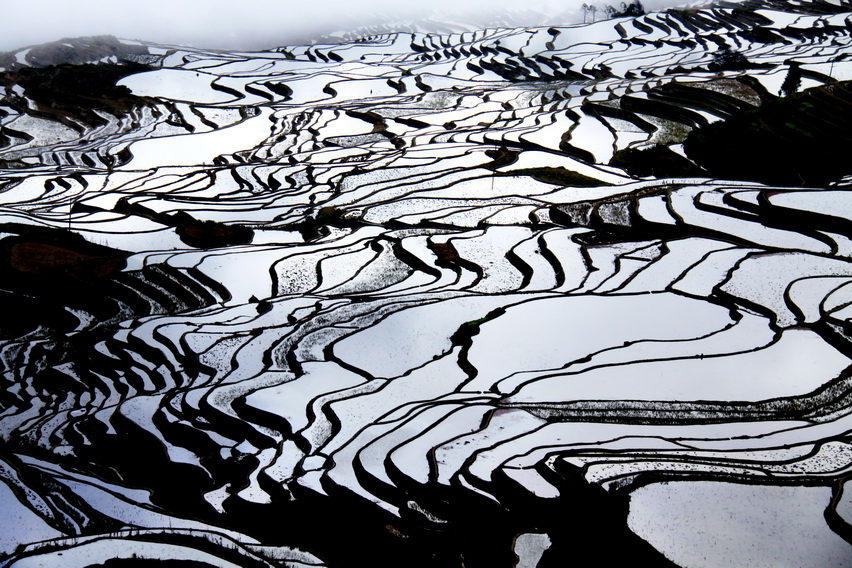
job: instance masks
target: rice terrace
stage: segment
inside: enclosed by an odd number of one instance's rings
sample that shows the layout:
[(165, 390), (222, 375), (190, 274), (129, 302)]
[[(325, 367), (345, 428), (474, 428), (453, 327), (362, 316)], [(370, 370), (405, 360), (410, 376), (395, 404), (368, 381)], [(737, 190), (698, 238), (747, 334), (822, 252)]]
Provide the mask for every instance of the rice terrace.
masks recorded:
[(852, 566), (852, 6), (849, 0), (726, 0), (655, 10), (638, 3), (584, 6), (581, 22), (405, 29), (382, 26), (312, 43), (252, 51), (197, 48), (102, 36), (67, 38), (0, 54), (0, 568), (355, 567), (472, 568), (594, 566), (839, 568)]

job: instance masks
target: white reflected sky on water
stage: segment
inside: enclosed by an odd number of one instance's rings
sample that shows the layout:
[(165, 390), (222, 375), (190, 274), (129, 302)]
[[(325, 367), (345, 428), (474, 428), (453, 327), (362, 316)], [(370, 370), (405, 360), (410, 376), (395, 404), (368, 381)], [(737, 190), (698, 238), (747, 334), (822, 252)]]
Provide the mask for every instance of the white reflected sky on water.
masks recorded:
[[(295, 2), (284, 0), (147, 0), (143, 2), (124, 0), (24, 0), (2, 2), (2, 32), (0, 36), (0, 52), (68, 37), (109, 34), (124, 38), (225, 49), (269, 48), (279, 45), (309, 43), (311, 38), (324, 33), (351, 29), (388, 19), (396, 22), (439, 14), (442, 21), (457, 19), (466, 21), (498, 11), (526, 9), (530, 14), (523, 25), (536, 25), (534, 12), (557, 15), (581, 17), (580, 7), (585, 0), (448, 0), (410, 1), (388, 0), (314, 0)], [(644, 0), (643, 4), (649, 9), (686, 3), (675, 0)], [(606, 4), (620, 5), (620, 0), (598, 0), (595, 4), (602, 6)]]

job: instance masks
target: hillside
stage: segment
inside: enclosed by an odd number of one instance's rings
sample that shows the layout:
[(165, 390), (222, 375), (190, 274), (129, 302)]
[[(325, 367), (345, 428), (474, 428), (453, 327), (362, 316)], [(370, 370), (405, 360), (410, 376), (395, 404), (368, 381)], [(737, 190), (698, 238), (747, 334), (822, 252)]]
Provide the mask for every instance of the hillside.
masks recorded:
[(100, 37), (65, 39), (0, 55), (0, 459), (0, 567), (385, 567), (474, 568), (584, 565), (852, 567), (852, 160), (852, 4), (847, 0), (746, 0), (688, 7), (576, 25), (489, 28), (448, 34), (405, 31), (257, 52), (213, 51)]

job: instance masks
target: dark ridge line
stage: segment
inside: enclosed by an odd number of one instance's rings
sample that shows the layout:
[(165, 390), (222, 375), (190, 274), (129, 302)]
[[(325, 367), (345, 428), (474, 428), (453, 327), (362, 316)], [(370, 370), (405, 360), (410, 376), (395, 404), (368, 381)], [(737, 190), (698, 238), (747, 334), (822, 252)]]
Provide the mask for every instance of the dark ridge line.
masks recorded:
[(185, 130), (190, 133), (195, 133), (195, 127), (189, 123), (181, 112), (173, 102), (164, 99), (163, 103), (169, 113), (168, 117), (166, 118), (165, 123)]
[[(211, 395), (216, 396), (217, 386), (215, 386), (199, 398), (198, 407), (202, 417), (212, 426), (221, 431), (227, 432), (226, 438), (247, 441), (260, 450), (277, 447), (277, 441), (270, 436), (261, 432), (248, 423), (226, 413), (209, 401)], [(231, 401), (227, 405), (231, 408)]]
[[(276, 564), (267, 561), (235, 540), (221, 533), (210, 531), (219, 541), (229, 541), (230, 547), (217, 543), (201, 531), (193, 529), (161, 528), (147, 529), (130, 528), (119, 531), (107, 531), (103, 534), (80, 543), (75, 543), (73, 538), (40, 542), (37, 548), (15, 552), (8, 560), (13, 562), (47, 553), (83, 547), (91, 543), (106, 540), (125, 540), (163, 544), (169, 544), (193, 551), (202, 551), (227, 562), (239, 562), (239, 566), (247, 568), (275, 568)], [(176, 561), (199, 567), (208, 566), (206, 562), (195, 562), (184, 558)], [(160, 559), (147, 559), (152, 564), (160, 563)], [(103, 565), (99, 564), (92, 567), (110, 566), (107, 562)]]
[(456, 273), (460, 277), (464, 269), (475, 274), (474, 280), (468, 287), (475, 287), (484, 277), (484, 271), (479, 265), (473, 262), (462, 258), (457, 251), (451, 241), (452, 237), (448, 238), (446, 243), (438, 243), (432, 240), (432, 236), (427, 237), (427, 248), (433, 252), (436, 256), (435, 265), (441, 268), (448, 269)]
[(810, 327), (830, 345), (848, 357), (852, 359), (852, 325), (848, 320), (835, 323), (823, 319)]
[(527, 241), (522, 241), (507, 251), (505, 255), (506, 260), (522, 275), (522, 280), (516, 289), (524, 289), (529, 285), (535, 272), (532, 266), (523, 260), (514, 250), (516, 248)]
[(282, 103), (288, 101), (292, 99), (293, 91), (285, 82), (279, 82), (267, 81), (261, 84), (265, 87), (274, 93), (282, 97)]
[[(591, 449), (582, 446), (576, 451), (570, 452), (568, 456), (580, 457), (592, 464), (600, 464), (610, 462), (632, 464), (639, 464), (654, 461), (665, 463), (684, 463), (688, 458), (704, 465), (740, 468), (758, 471), (763, 469), (762, 473), (769, 473), (764, 466), (780, 466), (796, 464), (817, 456), (826, 439), (819, 443), (785, 444), (769, 449), (790, 449), (802, 446), (813, 446), (806, 454), (788, 459), (772, 461), (746, 458), (738, 456), (740, 459), (707, 456), (715, 451), (711, 449), (697, 449), (672, 441), (677, 448), (657, 451), (648, 448), (626, 449)], [(730, 450), (730, 454), (753, 452), (752, 448), (741, 450)], [(659, 436), (641, 436), (650, 440), (661, 440)], [(613, 439), (618, 441), (633, 438), (633, 436), (623, 436)], [(631, 477), (636, 474), (626, 474), (613, 477)], [(591, 458), (598, 458), (594, 462)]]
[[(834, 275), (808, 275), (794, 280), (785, 288), (783, 296), (786, 307), (791, 311), (800, 325), (806, 325), (806, 316), (799, 305), (790, 297), (790, 293), (793, 286), (799, 283), (814, 280), (829, 278), (843, 279), (844, 281), (840, 283), (829, 292), (829, 296), (838, 290), (848, 283), (852, 281), (852, 276)], [(822, 309), (823, 300), (820, 305), (820, 320), (824, 320), (827, 316)]]
[(267, 100), (271, 102), (276, 98), (269, 93), (255, 87), (250, 84), (246, 84), (243, 88), (248, 93), (258, 96)]
[(219, 130), (220, 126), (208, 119), (204, 114), (198, 107), (199, 105), (194, 104), (190, 104), (189, 107), (190, 111), (204, 124), (214, 130)]
[[(30, 510), (52, 528), (67, 535), (77, 535), (94, 534), (119, 528), (121, 524), (91, 506), (60, 482), (39, 468), (26, 463), (13, 453), (0, 449), (0, 460), (6, 463), (17, 474), (17, 479), (12, 479), (0, 474), (20, 503), (30, 503)], [(26, 496), (30, 493), (46, 497), (40, 500), (49, 507), (49, 512), (33, 505), (31, 500)]]
[[(628, 258), (623, 254), (618, 254), (613, 259), (613, 273), (587, 292), (592, 294), (607, 295), (620, 290), (629, 284), (632, 280), (640, 275), (645, 269), (650, 269), (655, 262), (651, 260), (634, 258)], [(623, 264), (622, 260), (631, 260), (643, 262), (644, 266), (633, 272), (634, 273), (617, 287), (617, 288), (601, 292), (600, 288), (609, 286), (612, 279), (616, 279), (622, 270)], [(584, 288), (586, 283), (581, 286)]]
[(429, 265), (414, 254), (404, 248), (401, 239), (392, 239), (387, 238), (392, 244), (392, 251), (395, 257), (405, 264), (412, 268), (412, 270), (422, 272), (432, 277), (437, 281), (442, 277), (441, 271)]
[[(349, 280), (353, 280), (379, 258), (382, 248), (378, 240), (374, 239), (369, 239), (353, 244), (353, 246), (357, 245), (362, 248), (354, 251), (343, 251), (324, 257), (316, 263), (317, 271), (321, 272), (323, 268), (322, 264), (336, 258), (344, 257), (364, 251), (368, 249), (376, 254), (369, 260), (363, 264), (354, 272)], [(314, 294), (319, 294), (318, 289), (323, 287), (323, 282), (318, 280), (317, 285), (307, 293)], [(355, 293), (353, 294), (347, 294), (344, 296), (365, 296), (362, 294)], [(338, 297), (338, 294), (327, 294), (331, 297)], [(330, 291), (340, 286), (338, 285), (328, 291)]]
[(213, 90), (221, 92), (235, 97), (234, 102), (241, 100), (245, 98), (244, 94), (236, 90), (218, 83), (220, 78), (216, 78), (210, 82), (210, 86)]
[[(633, 242), (637, 240), (673, 240), (691, 237), (707, 238), (745, 248), (760, 248), (767, 252), (778, 251), (786, 252), (788, 249), (769, 246), (753, 242), (741, 237), (706, 227), (688, 224), (673, 210), (669, 209), (677, 224), (673, 226), (646, 220), (636, 224), (618, 226), (596, 222), (591, 218), (584, 222), (578, 222), (576, 217), (563, 212), (564, 205), (553, 205), (550, 209), (550, 215), (553, 222), (564, 227), (579, 227), (592, 229), (591, 233), (575, 236), (574, 240), (583, 245), (597, 245), (624, 242)], [(706, 204), (699, 204), (694, 200), (695, 208), (729, 217), (736, 217), (751, 221), (756, 220), (755, 216)], [(638, 196), (621, 195), (594, 201), (572, 203), (571, 208), (586, 207), (590, 214), (600, 203), (635, 200)], [(820, 234), (813, 239), (835, 249), (836, 245), (830, 237)], [(803, 250), (804, 253), (830, 257), (830, 255)], [(667, 195), (672, 190), (664, 190), (661, 195)], [(789, 230), (785, 227), (772, 227), (781, 230)], [(797, 231), (808, 237), (812, 236), (802, 231)]]
[(645, 471), (628, 476), (632, 478), (627, 485), (611, 489), (609, 494), (626, 496), (637, 489), (654, 484), (680, 482), (719, 482), (743, 485), (789, 487), (829, 487), (832, 481), (831, 477), (824, 477), (817, 474), (805, 475), (794, 478), (787, 478), (776, 475), (769, 476), (749, 475), (726, 472), (695, 472), (681, 471), (676, 473), (659, 471)]
[[(672, 294), (716, 304), (722, 307), (728, 307), (733, 322), (720, 329), (708, 333), (702, 336), (679, 339), (640, 339), (628, 341), (621, 345), (606, 347), (575, 360), (569, 362), (558, 368), (538, 369), (543, 375), (520, 384), (516, 389), (503, 397), (514, 396), (526, 385), (539, 380), (561, 376), (579, 375), (588, 371), (608, 367), (625, 366), (636, 363), (646, 363), (670, 361), (685, 359), (719, 358), (737, 354), (757, 352), (774, 344), (780, 340), (780, 332), (775, 332), (772, 343), (746, 351), (709, 355), (701, 354), (689, 356), (645, 359), (632, 361), (628, 363), (617, 363), (603, 364), (586, 368), (580, 371), (567, 371), (571, 365), (589, 362), (598, 355), (628, 347), (641, 343), (680, 343), (687, 344), (714, 336), (731, 330), (742, 318), (741, 314), (734, 310), (735, 306), (729, 306), (717, 301), (713, 298), (696, 297), (675, 291), (666, 290), (658, 292), (645, 292), (594, 294), (590, 293), (578, 294), (568, 293), (567, 297), (575, 297), (590, 296), (595, 297), (618, 296), (630, 296), (639, 297), (651, 294)], [(514, 376), (519, 373), (513, 373), (505, 377), (501, 381)], [(501, 394), (495, 390), (495, 394)]]
[(544, 234), (541, 234), (538, 239), (539, 247), (543, 258), (550, 264), (553, 269), (556, 282), (554, 288), (561, 288), (566, 282), (566, 276), (564, 268), (556, 255), (547, 245)]
[[(753, 211), (762, 218), (768, 217), (776, 222), (780, 226), (791, 226), (804, 224), (813, 228), (809, 229), (815, 233), (823, 231), (828, 231), (852, 238), (852, 220), (839, 216), (810, 211), (801, 209), (797, 210), (781, 205), (776, 205), (771, 202), (770, 190), (761, 190), (758, 194), (758, 205)], [(737, 202), (730, 205), (743, 209), (752, 204)], [(730, 193), (731, 201), (734, 202), (734, 196)], [(775, 195), (776, 191), (772, 189), (771, 194)], [(832, 247), (834, 251), (837, 247)]]
[(836, 534), (852, 546), (852, 524), (838, 513), (837, 508), (841, 501), (844, 490), (844, 485), (852, 479), (852, 475), (847, 475), (835, 480), (832, 485), (832, 494), (831, 499), (824, 512), (824, 517), (829, 528)]
[[(586, 412), (600, 412), (614, 409), (625, 410), (627, 415), (637, 415), (645, 410), (654, 411), (656, 406), (666, 411), (654, 415), (676, 413), (672, 408), (680, 407), (693, 413), (703, 409), (719, 414), (719, 419), (691, 416), (682, 423), (725, 421), (724, 412), (729, 412), (733, 409), (746, 409), (727, 415), (735, 420), (759, 413), (764, 413), (776, 420), (789, 420), (794, 419), (816, 421), (821, 417), (839, 412), (852, 404), (849, 396), (852, 391), (852, 366), (849, 366), (837, 377), (823, 384), (809, 393), (788, 397), (781, 397), (759, 401), (727, 401), (723, 403), (711, 401), (670, 401), (588, 400), (567, 402), (535, 403), (506, 402), (505, 397), (495, 403), (502, 407), (521, 408), (533, 413), (551, 411), (558, 416), (563, 412), (576, 412), (580, 417)], [(671, 361), (700, 358), (722, 358), (736, 353), (718, 354), (636, 361), (627, 364)], [(570, 374), (576, 375), (596, 368), (622, 366), (626, 364), (616, 363), (588, 368)], [(525, 382), (508, 396), (512, 396), (525, 385), (549, 377), (545, 375)], [(602, 421), (609, 422), (619, 417), (602, 416)], [(769, 346), (746, 351), (757, 352)], [(569, 415), (565, 420), (577, 419)], [(777, 336), (773, 343), (779, 341)]]
[(458, 388), (463, 389), (466, 384), (475, 379), (479, 372), (473, 364), (469, 362), (468, 355), (469, 351), (473, 344), (473, 337), (479, 334), (481, 324), (486, 323), (504, 314), (506, 310), (503, 306), (489, 312), (481, 319), (463, 324), (450, 336), (450, 341), (452, 345), (460, 348), (458, 356), (458, 366), (468, 377), (466, 381)]

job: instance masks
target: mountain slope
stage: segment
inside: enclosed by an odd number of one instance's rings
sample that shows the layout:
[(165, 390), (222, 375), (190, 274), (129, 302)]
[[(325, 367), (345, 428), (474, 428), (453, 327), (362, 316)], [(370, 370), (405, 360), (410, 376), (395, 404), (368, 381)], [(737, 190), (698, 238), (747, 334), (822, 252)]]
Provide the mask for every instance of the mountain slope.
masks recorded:
[(220, 52), (89, 37), (30, 48), (0, 58), (0, 267), (5, 318), (0, 326), (0, 491), (12, 524), (0, 532), (0, 565), (135, 566), (143, 562), (213, 566), (558, 566), (571, 561), (617, 565), (638, 559), (657, 566), (743, 565), (848, 566), (852, 562), (850, 528), (850, 316), (852, 286), (849, 145), (852, 15), (849, 3), (748, 0), (568, 26), (487, 29), (452, 34), (387, 33), (329, 45), (293, 46), (256, 53)]

